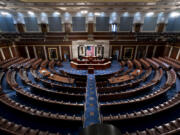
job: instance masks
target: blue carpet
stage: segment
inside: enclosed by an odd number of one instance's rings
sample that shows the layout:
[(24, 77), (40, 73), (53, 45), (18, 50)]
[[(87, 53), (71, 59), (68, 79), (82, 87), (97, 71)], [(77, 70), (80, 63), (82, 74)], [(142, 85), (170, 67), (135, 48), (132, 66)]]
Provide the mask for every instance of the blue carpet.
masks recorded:
[(86, 127), (92, 124), (100, 123), (100, 118), (98, 105), (98, 101), (96, 89), (96, 82), (95, 77), (92, 73), (91, 75), (89, 74), (88, 73), (87, 80), (87, 86), (86, 99), (85, 116), (84, 127)]
[[(62, 70), (69, 73), (74, 74), (83, 75), (87, 74), (86, 75), (88, 74), (87, 70), (77, 70), (71, 67), (70, 62), (63, 62), (62, 65), (62, 67), (56, 67), (55, 69), (58, 73), (60, 69), (61, 70)], [(114, 72), (118, 72), (116, 71), (120, 70), (121, 66), (120, 66), (119, 62), (114, 60), (115, 61), (112, 61), (111, 67), (107, 69), (103, 70), (95, 70), (95, 75), (109, 74)]]

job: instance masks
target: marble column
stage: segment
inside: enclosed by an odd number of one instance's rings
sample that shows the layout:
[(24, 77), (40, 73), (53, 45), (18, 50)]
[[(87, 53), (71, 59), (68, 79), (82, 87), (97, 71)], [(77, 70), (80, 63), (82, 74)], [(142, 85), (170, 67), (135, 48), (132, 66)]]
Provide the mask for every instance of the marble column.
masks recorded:
[(10, 54), (13, 59), (13, 54), (10, 46), (9, 48)]
[(169, 58), (171, 55), (173, 47), (171, 46), (168, 56)]
[(1, 54), (3, 58), (4, 61), (6, 59), (3, 51), (1, 47), (0, 49)]
[(30, 58), (29, 51), (27, 46), (25, 46), (26, 53), (28, 58)]
[(43, 46), (44, 53), (45, 55), (45, 59), (48, 59), (47, 54), (46, 48), (47, 47)]
[(145, 56), (144, 57), (148, 56), (147, 55), (148, 50), (149, 46), (147, 44), (145, 52)]
[(70, 61), (72, 58), (72, 46), (69, 46), (70, 50)]
[(138, 46), (136, 46), (134, 57), (135, 60), (137, 55)]
[(180, 54), (180, 48), (179, 48), (176, 58), (178, 61)]
[(120, 59), (122, 59), (122, 54), (123, 46), (120, 46)]
[(62, 60), (62, 57), (61, 46), (59, 46), (59, 50), (60, 60)]
[(151, 56), (155, 57), (155, 53), (156, 53), (157, 46), (154, 46), (153, 53), (153, 55)]
[(112, 57), (112, 45), (110, 45), (109, 48), (109, 57)]
[(33, 51), (34, 51), (35, 58), (38, 58), (37, 55), (36, 49), (34, 45), (33, 47)]

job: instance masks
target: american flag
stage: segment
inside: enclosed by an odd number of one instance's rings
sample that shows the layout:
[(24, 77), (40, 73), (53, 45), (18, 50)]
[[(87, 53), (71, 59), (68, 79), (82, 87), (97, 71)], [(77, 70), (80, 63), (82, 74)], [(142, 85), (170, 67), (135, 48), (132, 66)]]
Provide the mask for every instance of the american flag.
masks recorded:
[(94, 46), (87, 46), (86, 55), (89, 56), (94, 56)]

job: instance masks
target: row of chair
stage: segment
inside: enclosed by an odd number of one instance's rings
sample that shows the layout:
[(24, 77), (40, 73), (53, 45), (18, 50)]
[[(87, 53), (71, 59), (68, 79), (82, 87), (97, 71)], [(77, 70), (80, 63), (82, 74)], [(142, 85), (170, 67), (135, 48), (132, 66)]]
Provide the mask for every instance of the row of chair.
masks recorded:
[(153, 57), (152, 60), (153, 60), (159, 64), (164, 70), (169, 70), (171, 68), (170, 65), (169, 65), (161, 60)]
[(2, 65), (1, 64), (1, 69), (6, 70), (10, 67), (8, 66), (12, 66), (11, 65), (20, 61), (24, 59), (21, 57), (16, 57), (16, 58)]
[(32, 68), (34, 69), (38, 69), (36, 68), (41, 64), (42, 60), (41, 58), (37, 60), (32, 64)]
[(5, 59), (7, 60), (0, 61), (0, 66), (4, 65), (5, 64), (18, 58), (19, 57), (12, 57), (14, 58)]
[(174, 60), (173, 62), (171, 58), (170, 60), (166, 58), (159, 57), (159, 59), (167, 63), (173, 67), (176, 71), (180, 71), (180, 65), (174, 62)]
[(27, 62), (22, 64), (22, 66), (20, 67), (27, 69), (29, 69), (32, 65), (32, 64), (38, 59), (34, 58), (32, 59), (31, 59)]
[(17, 69), (21, 68), (22, 65), (30, 60), (29, 58), (26, 58), (22, 60), (17, 62), (17, 63), (12, 64), (10, 67), (10, 68)]
[(37, 95), (31, 93), (26, 91), (17, 84), (15, 78), (16, 71), (10, 71), (10, 69), (7, 73), (6, 78), (8, 83), (11, 87), (14, 90), (21, 95), (30, 99), (33, 100), (41, 102), (49, 103), (50, 104), (59, 105), (72, 106), (83, 107), (83, 104), (77, 103), (75, 103), (60, 101), (48, 99), (46, 99)]
[(133, 62), (130, 60), (128, 60), (127, 63), (128, 70), (127, 70), (120, 75), (125, 75), (129, 73), (133, 70)]
[(138, 69), (142, 69), (142, 65), (141, 65), (140, 61), (139, 61), (136, 59), (134, 59), (133, 62), (137, 70)]
[(138, 61), (140, 61), (144, 68), (145, 69), (146, 69), (150, 68), (150, 64), (145, 60), (142, 58)]
[(135, 80), (132, 82), (127, 83), (116, 86), (106, 87), (98, 87), (97, 91), (99, 92), (97, 93), (106, 93), (113, 92), (117, 92), (122, 89), (133, 88), (135, 86), (139, 85), (140, 83), (140, 82), (144, 81), (149, 77), (152, 72), (152, 68), (150, 68), (146, 71), (145, 71), (144, 75), (140, 78)]
[(160, 65), (156, 62), (153, 60), (149, 58), (144, 59), (149, 62), (154, 69), (156, 69), (160, 68)]
[(146, 117), (159, 113), (163, 112), (174, 107), (175, 106), (180, 104), (180, 93), (177, 94), (171, 99), (163, 103), (156, 106), (154, 106), (151, 108), (150, 108), (143, 110), (131, 113), (127, 113), (123, 115), (117, 114), (119, 115), (113, 115), (115, 116), (111, 115), (107, 116), (103, 116), (102, 120), (105, 121), (109, 121), (124, 120), (134, 119)]
[(42, 131), (35, 129), (31, 129), (30, 127), (26, 127), (22, 125), (11, 122), (6, 119), (2, 118), (1, 116), (0, 119), (0, 131), (2, 134), (17, 135), (26, 135), (24, 134), (29, 135), (62, 135), (59, 133), (51, 133), (47, 131)]
[(176, 81), (176, 74), (174, 70), (172, 68), (171, 71), (167, 71), (167, 78), (168, 78), (165, 85), (158, 90), (157, 90), (154, 92), (145, 96), (135, 99), (128, 100), (124, 101), (111, 102), (101, 103), (101, 107), (113, 106), (122, 105), (128, 104), (132, 104), (143, 103), (141, 102), (145, 103), (145, 101), (147, 101), (155, 99), (155, 98), (160, 96), (167, 92), (175, 83)]
[(41, 117), (54, 120), (58, 120), (73, 121), (81, 121), (82, 123), (82, 117), (77, 116), (73, 115), (73, 116), (65, 114), (63, 115), (58, 114), (54, 114), (50, 112), (38, 111), (40, 110), (34, 109), (32, 108), (21, 104), (11, 99), (5, 95), (1, 95), (0, 102), (6, 105), (11, 108), (16, 110), (17, 111), (25, 113), (31, 116), (33, 115), (35, 117)]
[(42, 68), (46, 68), (48, 64), (49, 61), (46, 59), (47, 60), (43, 60), (40, 66)]
[(103, 94), (99, 94), (99, 101), (107, 101), (120, 99), (129, 98), (139, 94), (142, 93), (146, 92), (146, 91), (151, 89), (149, 88), (151, 88), (161, 80), (162, 76), (162, 70), (160, 69), (158, 70), (156, 70), (156, 74), (152, 81), (147, 84), (142, 86), (143, 87), (134, 88), (136, 89), (126, 91), (124, 92), (120, 92)]
[(180, 131), (180, 118), (175, 119), (177, 120), (170, 121), (170, 122), (159, 126), (155, 126), (154, 128), (143, 130), (145, 131), (137, 131), (133, 133), (127, 133), (124, 135), (161, 135), (159, 134), (164, 135), (178, 135)]

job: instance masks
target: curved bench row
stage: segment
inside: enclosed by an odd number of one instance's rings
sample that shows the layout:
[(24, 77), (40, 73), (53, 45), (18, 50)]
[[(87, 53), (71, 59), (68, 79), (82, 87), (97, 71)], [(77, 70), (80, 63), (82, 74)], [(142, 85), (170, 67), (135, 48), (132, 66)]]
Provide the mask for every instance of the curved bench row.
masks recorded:
[(53, 82), (48, 82), (50, 81), (40, 78), (39, 76), (36, 72), (36, 70), (31, 70), (33, 69), (30, 70), (32, 74), (35, 79), (35, 80), (40, 81), (46, 86), (52, 88), (62, 89), (60, 90), (64, 89), (63, 90), (75, 93), (85, 93), (86, 91), (85, 87), (72, 87), (74, 86), (71, 87), (67, 86), (63, 86)]
[(21, 57), (20, 57), (16, 59), (2, 65), (1, 68), (5, 70), (9, 68), (10, 65), (11, 67), (11, 65), (20, 61), (24, 59)]
[(138, 118), (142, 118), (154, 115), (155, 114), (163, 112), (166, 110), (168, 110), (174, 107), (175, 106), (180, 104), (180, 92), (177, 94), (171, 99), (159, 105), (155, 106), (154, 107), (143, 110), (136, 112), (131, 113), (127, 113), (123, 115), (119, 115), (121, 114), (115, 116), (109, 115), (111, 116), (103, 116), (102, 119), (104, 121), (110, 121), (125, 120)]
[(133, 62), (136, 68), (138, 69), (142, 69), (142, 65), (141, 65), (140, 61), (139, 61), (136, 59), (134, 59)]
[(8, 121), (8, 120), (1, 117), (0, 118), (0, 130), (2, 134), (17, 135), (26, 135), (24, 134), (29, 135), (62, 135), (59, 133), (51, 133), (47, 131), (43, 131), (32, 129), (29, 127), (25, 127), (19, 124), (16, 124), (12, 122)]
[[(15, 77), (16, 71), (11, 71), (9, 70), (7, 74), (9, 74), (5, 77), (7, 77), (7, 81), (9, 85), (10, 85), (13, 90), (14, 90), (19, 94), (23, 96), (32, 100), (39, 101), (37, 102), (41, 102), (57, 105), (71, 106), (75, 106), (78, 107), (83, 108), (84, 105), (79, 103), (74, 103), (59, 101), (48, 99), (44, 98), (28, 92), (23, 89), (24, 88), (18, 87), (18, 85), (15, 80)], [(16, 85), (13, 84), (15, 83)]]
[(150, 64), (145, 60), (141, 58), (139, 61), (140, 61), (145, 69), (146, 69), (150, 68)]
[(0, 100), (0, 102), (6, 105), (11, 108), (15, 109), (17, 112), (17, 110), (21, 112), (25, 113), (32, 116), (40, 117), (49, 119), (58, 120), (74, 121), (81, 121), (82, 123), (82, 117), (74, 116), (76, 115), (71, 116), (67, 115), (54, 114), (50, 112), (46, 112), (37, 110), (27, 106), (21, 104), (9, 98), (5, 95), (1, 95)]
[(169, 70), (170, 69), (170, 65), (169, 65), (166, 63), (158, 59), (153, 57), (152, 60), (153, 60), (159, 64), (164, 70)]
[(174, 62), (174, 60), (170, 59), (170, 60), (166, 58), (167, 59), (160, 57), (159, 58), (159, 59), (167, 63), (173, 67), (176, 71), (180, 71), (180, 65)]
[(141, 82), (146, 80), (150, 75), (152, 72), (152, 68), (149, 68), (142, 77), (136, 80), (135, 80), (132, 82), (127, 83), (119, 85), (120, 86), (106, 87), (98, 87), (97, 91), (99, 92), (97, 93), (106, 93), (113, 92), (117, 92), (122, 89), (128, 88), (132, 88), (137, 85)]
[(142, 97), (135, 99), (124, 101), (109, 103), (110, 102), (105, 103), (101, 103), (101, 107), (112, 106), (122, 105), (129, 104), (136, 104), (141, 102), (145, 102), (146, 101), (151, 100), (165, 93), (166, 92), (175, 84), (176, 80), (176, 74), (174, 70), (172, 69), (169, 71), (167, 71), (167, 78), (168, 78), (165, 85), (161, 88), (153, 93), (150, 94), (143, 97)]
[(133, 133), (127, 133), (123, 135), (176, 135), (180, 134), (180, 118), (176, 118), (178, 119), (171, 121), (168, 123), (158, 126), (155, 127), (150, 129), (146, 129), (145, 131), (137, 131)]
[(123, 92), (109, 93), (105, 94), (107, 93), (103, 94), (99, 94), (99, 101), (106, 101), (119, 99), (133, 97), (131, 96), (138, 95), (140, 93), (145, 92), (145, 91), (150, 89), (150, 88), (156, 84), (161, 80), (163, 73), (162, 69), (160, 69), (156, 71), (156, 75), (155, 76), (151, 82), (147, 84), (142, 86), (143, 87), (139, 87), (135, 89)]
[(40, 63), (41, 65), (42, 59), (37, 59), (32, 65), (33, 70), (34, 69), (38, 69), (36, 68), (39, 67)]

